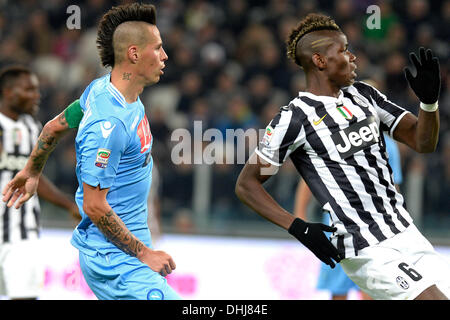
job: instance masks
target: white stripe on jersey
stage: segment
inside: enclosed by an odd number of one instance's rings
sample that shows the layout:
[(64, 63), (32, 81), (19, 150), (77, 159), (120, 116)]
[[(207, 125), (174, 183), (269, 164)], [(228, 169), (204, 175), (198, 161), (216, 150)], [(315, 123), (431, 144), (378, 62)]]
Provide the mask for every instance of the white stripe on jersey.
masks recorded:
[(289, 155), (317, 199), (330, 213), (332, 222), (338, 229), (332, 238), (339, 251), (346, 257), (357, 255), (358, 250), (389, 238), (405, 229), (412, 220), (404, 207), (404, 199), (395, 189), (390, 168), (387, 161), (385, 144), (382, 131), (392, 133), (407, 111), (391, 102), (375, 88), (363, 83), (356, 84), (342, 89), (338, 98), (314, 95), (310, 93), (301, 92), (288, 106), (280, 109), (280, 113), (269, 124), (271, 134), (270, 138), (265, 136), (255, 152), (271, 164), (282, 165)]
[[(15, 121), (0, 113), (0, 129), (1, 133), (0, 140), (1, 151), (0, 158), (0, 188), (3, 189), (7, 182), (11, 180), (16, 173), (23, 168), (29, 156), (41, 130), (42, 126), (29, 115), (22, 115)], [(0, 244), (6, 242), (12, 243), (26, 239), (33, 239), (38, 237), (39, 227), (36, 215), (39, 215), (40, 209), (37, 197), (33, 197), (21, 209), (7, 208), (3, 202), (0, 206)]]

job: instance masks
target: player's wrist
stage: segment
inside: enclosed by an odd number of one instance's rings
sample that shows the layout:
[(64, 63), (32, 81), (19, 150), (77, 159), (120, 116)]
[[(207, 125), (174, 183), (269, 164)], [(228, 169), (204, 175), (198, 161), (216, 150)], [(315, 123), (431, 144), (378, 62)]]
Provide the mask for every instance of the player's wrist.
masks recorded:
[[(31, 178), (38, 178), (40, 177), (42, 173), (42, 169), (35, 166), (30, 162), (33, 162), (29, 160), (25, 165), (22, 170), (22, 173)], [(31, 157), (30, 158), (31, 160)]]
[(307, 223), (303, 220), (297, 217), (297, 218), (294, 219), (288, 230), (288, 233), (294, 236), (297, 236), (303, 232), (306, 228)]
[(146, 263), (143, 261), (145, 261), (147, 257), (151, 256), (154, 250), (148, 247), (143, 244), (141, 250), (137, 251), (136, 256), (141, 262)]
[(437, 102), (431, 104), (427, 104), (422, 102), (420, 102), (420, 108), (426, 112), (433, 112), (437, 110), (438, 108), (438, 101), (435, 101)]

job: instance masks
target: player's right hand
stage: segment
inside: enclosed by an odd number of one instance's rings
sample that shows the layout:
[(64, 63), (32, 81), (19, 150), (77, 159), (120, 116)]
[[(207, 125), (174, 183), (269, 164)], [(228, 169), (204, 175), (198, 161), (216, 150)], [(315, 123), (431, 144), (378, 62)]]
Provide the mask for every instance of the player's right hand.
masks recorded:
[(288, 232), (295, 237), (319, 258), (323, 262), (332, 268), (336, 267), (333, 261), (340, 262), (341, 258), (338, 251), (325, 235), (324, 232), (334, 232), (338, 229), (319, 223), (309, 223), (297, 218), (296, 218), (288, 229)]
[(2, 197), (3, 202), (7, 202), (7, 207), (12, 207), (15, 203), (15, 208), (18, 209), (36, 193), (38, 187), (40, 176), (33, 176), (28, 173), (24, 170), (20, 170), (15, 176), (2, 190), (3, 199)]
[(140, 261), (148, 265), (153, 271), (157, 272), (164, 277), (171, 273), (176, 267), (175, 263), (170, 255), (162, 251), (158, 251), (146, 248), (146, 252), (140, 257)]

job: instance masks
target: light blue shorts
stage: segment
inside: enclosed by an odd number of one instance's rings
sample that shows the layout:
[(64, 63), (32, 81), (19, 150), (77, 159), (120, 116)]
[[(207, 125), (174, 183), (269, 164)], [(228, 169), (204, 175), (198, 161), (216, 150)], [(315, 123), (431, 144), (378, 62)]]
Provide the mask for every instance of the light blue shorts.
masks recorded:
[(79, 256), (80, 266), (86, 281), (89, 286), (98, 299), (103, 300), (177, 300), (181, 299), (174, 289), (167, 284), (167, 280), (158, 273), (156, 273), (138, 259), (121, 252), (109, 253), (105, 255), (98, 253), (94, 256), (86, 255), (80, 251)]
[[(330, 291), (334, 295), (346, 295), (352, 289), (360, 290), (359, 288), (347, 275), (340, 264), (336, 264), (335, 268), (333, 269), (329, 266), (323, 263), (321, 265), (317, 286), (317, 289), (322, 290), (326, 290)], [(329, 225), (329, 216), (328, 212), (324, 212), (324, 217), (322, 222), (327, 225)], [(330, 233), (326, 233), (328, 237)]]
[(318, 279), (317, 289), (330, 291), (334, 295), (346, 295), (352, 289), (359, 290), (359, 288), (347, 275), (340, 264), (336, 264), (335, 268), (333, 269), (329, 266), (323, 263), (322, 263)]

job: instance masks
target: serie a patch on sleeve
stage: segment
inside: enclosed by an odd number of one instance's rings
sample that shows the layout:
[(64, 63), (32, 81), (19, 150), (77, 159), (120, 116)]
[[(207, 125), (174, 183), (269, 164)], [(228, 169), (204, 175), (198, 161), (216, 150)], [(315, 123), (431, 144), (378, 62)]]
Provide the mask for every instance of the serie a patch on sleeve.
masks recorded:
[(271, 139), (272, 141), (273, 133), (274, 130), (270, 125), (266, 127), (266, 130), (261, 142), (263, 145), (268, 146), (269, 146)]
[(111, 152), (112, 151), (107, 149), (101, 148), (99, 148), (97, 152), (96, 160), (95, 165), (96, 166), (103, 169), (104, 168), (106, 168), (108, 163)]

